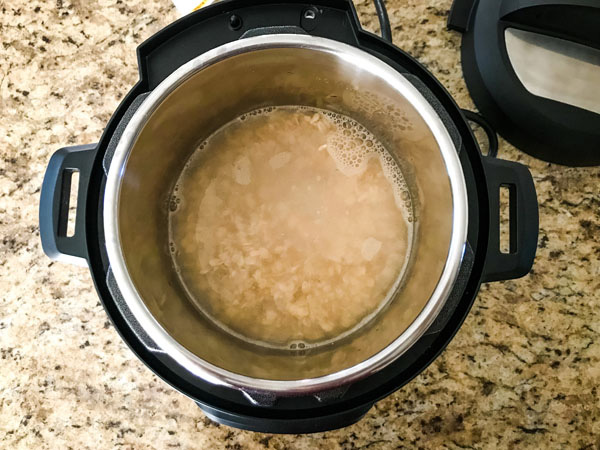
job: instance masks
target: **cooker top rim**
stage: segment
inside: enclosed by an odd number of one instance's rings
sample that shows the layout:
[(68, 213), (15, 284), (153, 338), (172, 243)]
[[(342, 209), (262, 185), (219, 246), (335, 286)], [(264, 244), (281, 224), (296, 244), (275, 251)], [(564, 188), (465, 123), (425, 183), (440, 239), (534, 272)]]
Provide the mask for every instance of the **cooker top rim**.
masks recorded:
[[(380, 59), (362, 50), (334, 40), (306, 35), (284, 34), (273, 34), (247, 38), (225, 44), (196, 57), (176, 70), (152, 91), (128, 123), (118, 144), (109, 168), (104, 198), (103, 215), (106, 248), (110, 266), (127, 305), (136, 319), (158, 346), (187, 370), (209, 382), (240, 389), (300, 394), (326, 390), (363, 378), (385, 367), (406, 351), (420, 338), (435, 319), (443, 306), (457, 277), (467, 239), (468, 214), (466, 185), (457, 151), (448, 132), (441, 119), (423, 95), (399, 72)], [(143, 126), (166, 97), (185, 81), (203, 69), (233, 56), (254, 51), (274, 48), (300, 48), (331, 53), (382, 78), (400, 92), (420, 113), (437, 142), (449, 175), (453, 203), (452, 232), (446, 263), (433, 293), (415, 320), (406, 330), (384, 349), (360, 363), (340, 371), (315, 378), (296, 380), (271, 380), (248, 377), (218, 367), (200, 358), (181, 345), (161, 326), (148, 309), (134, 286), (126, 266), (119, 239), (118, 210), (121, 181), (130, 152)]]

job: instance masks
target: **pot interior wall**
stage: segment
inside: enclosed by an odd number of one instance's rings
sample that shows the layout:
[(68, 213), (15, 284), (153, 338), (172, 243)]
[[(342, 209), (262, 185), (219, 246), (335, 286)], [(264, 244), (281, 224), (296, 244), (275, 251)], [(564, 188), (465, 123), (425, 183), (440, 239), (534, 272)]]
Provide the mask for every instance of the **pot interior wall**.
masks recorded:
[[(119, 235), (127, 269), (134, 284), (149, 310), (170, 335), (194, 354), (215, 365), (236, 373), (270, 380), (291, 380), (317, 377), (355, 365), (386, 347), (405, 331), (425, 306), (436, 286), (446, 262), (452, 230), (453, 202), (448, 175), (437, 143), (431, 131), (408, 100), (369, 67), (358, 67), (349, 60), (327, 52), (304, 48), (272, 48), (244, 53), (228, 58), (196, 72), (177, 87), (154, 111), (145, 124), (132, 148), (124, 170), (119, 199)], [(401, 287), (387, 308), (361, 332), (336, 345), (304, 353), (275, 351), (248, 345), (216, 328), (197, 311), (188, 300), (173, 269), (169, 248), (167, 226), (168, 200), (174, 183), (195, 146), (223, 124), (246, 112), (262, 106), (301, 105), (319, 107), (351, 116), (371, 130), (397, 158), (406, 177), (411, 191), (417, 220), (410, 264)]]

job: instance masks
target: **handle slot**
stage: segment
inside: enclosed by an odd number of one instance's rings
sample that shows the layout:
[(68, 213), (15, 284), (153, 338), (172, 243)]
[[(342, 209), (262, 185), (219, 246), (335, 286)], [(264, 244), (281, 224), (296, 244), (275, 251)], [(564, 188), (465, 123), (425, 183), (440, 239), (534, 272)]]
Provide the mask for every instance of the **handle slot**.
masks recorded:
[(78, 169), (64, 169), (62, 185), (58, 227), (58, 236), (71, 237), (75, 235), (76, 227), (77, 202), (79, 189), (79, 178), (80, 173)]
[(506, 184), (502, 184), (499, 189), (500, 218), (499, 225), (499, 234), (500, 238), (499, 247), (500, 252), (504, 254), (516, 253), (518, 250), (517, 245), (517, 241), (515, 237), (516, 229), (516, 190), (514, 185)]

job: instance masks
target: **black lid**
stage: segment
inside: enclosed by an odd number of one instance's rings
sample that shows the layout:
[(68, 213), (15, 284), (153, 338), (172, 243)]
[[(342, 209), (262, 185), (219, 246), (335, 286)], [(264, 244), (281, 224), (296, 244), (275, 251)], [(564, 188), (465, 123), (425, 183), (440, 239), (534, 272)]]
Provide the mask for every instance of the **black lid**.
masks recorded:
[(462, 65), (465, 79), (472, 98), (480, 111), (504, 138), (527, 153), (544, 160), (570, 166), (600, 165), (600, 2), (595, 0), (454, 0), (447, 27), (463, 32), (462, 49)]

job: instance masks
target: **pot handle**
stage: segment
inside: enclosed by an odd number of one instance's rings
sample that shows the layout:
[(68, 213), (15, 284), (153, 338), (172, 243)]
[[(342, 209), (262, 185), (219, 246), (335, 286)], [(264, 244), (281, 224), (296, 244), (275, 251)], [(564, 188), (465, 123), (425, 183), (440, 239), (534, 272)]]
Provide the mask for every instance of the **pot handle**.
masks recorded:
[[(40, 235), (43, 250), (52, 260), (87, 266), (87, 249), (85, 233), (85, 211), (87, 192), (91, 169), (97, 150), (97, 143), (77, 146), (61, 148), (53, 154), (48, 164), (41, 189), (39, 213)], [(72, 176), (75, 172), (79, 172), (79, 179), (74, 232), (73, 236), (67, 236), (67, 231), (69, 211), (69, 201)]]
[[(527, 167), (519, 163), (483, 156), (483, 160), (487, 183), (490, 210), (489, 217), (490, 221), (488, 246), (483, 273), (483, 281), (488, 282), (518, 278), (528, 274), (533, 264), (537, 246), (539, 220), (538, 213), (538, 203), (533, 179)], [(500, 251), (500, 187), (505, 187), (509, 189), (509, 205), (510, 249), (507, 254)]]

